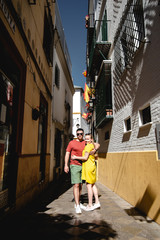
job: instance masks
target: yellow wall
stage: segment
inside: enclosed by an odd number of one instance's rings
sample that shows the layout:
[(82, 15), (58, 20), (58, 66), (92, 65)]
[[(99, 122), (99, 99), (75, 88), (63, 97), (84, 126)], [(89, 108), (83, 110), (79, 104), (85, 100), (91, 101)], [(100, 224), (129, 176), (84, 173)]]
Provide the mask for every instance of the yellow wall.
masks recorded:
[[(16, 24), (15, 33), (13, 33), (4, 15), (0, 10), (2, 20), (13, 42), (26, 66), (25, 90), (24, 103), (23, 130), (22, 133), (22, 149), (19, 154), (18, 162), (16, 196), (16, 206), (18, 208), (30, 201), (34, 196), (42, 190), (49, 181), (50, 155), (50, 146), (51, 112), (51, 105), (52, 99), (51, 95), (52, 87), (52, 68), (48, 64), (44, 51), (43, 46), (44, 24), (44, 12), (46, 5), (46, 0), (38, 1), (36, 5), (29, 5), (28, 0), (14, 0), (12, 2), (17, 15), (21, 21), (23, 32)], [(40, 156), (37, 152), (38, 146), (38, 142), (39, 120), (35, 121), (32, 118), (32, 109), (40, 105), (40, 95), (41, 91), (47, 102), (48, 106), (47, 140), (45, 170), (45, 180), (39, 184), (40, 179), (40, 175), (39, 171), (40, 167)], [(53, 4), (50, 5), (51, 12), (54, 22), (54, 9)], [(27, 44), (29, 44), (31, 48), (32, 54), (30, 52)], [(26, 35), (26, 40), (24, 40), (22, 32)], [(12, 11), (7, 7), (12, 17)], [(48, 92), (45, 86), (45, 83), (48, 88)]]
[(17, 179), (18, 179), (17, 183), (16, 196), (16, 204), (17, 208), (19, 208), (23, 206), (29, 201), (30, 201), (34, 198), (36, 194), (40, 193), (49, 181), (49, 170), (50, 160), (50, 156), (49, 153), (46, 157), (45, 172), (45, 177), (44, 182), (39, 182), (39, 176), (40, 160), (40, 156), (36, 155), (30, 156), (26, 156), (28, 155), (19, 158), (18, 169), (18, 175)]
[(98, 165), (98, 180), (134, 206), (135, 206), (144, 212), (150, 217), (160, 224), (160, 188), (160, 162), (157, 158), (157, 151), (149, 151), (147, 152), (135, 152), (113, 153), (106, 153), (108, 154), (101, 153), (99, 154)]

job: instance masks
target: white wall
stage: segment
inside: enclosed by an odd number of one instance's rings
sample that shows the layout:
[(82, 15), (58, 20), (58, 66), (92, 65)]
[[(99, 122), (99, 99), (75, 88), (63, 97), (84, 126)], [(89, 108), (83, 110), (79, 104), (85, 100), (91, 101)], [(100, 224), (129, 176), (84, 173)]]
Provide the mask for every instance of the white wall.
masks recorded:
[(80, 128), (81, 124), (81, 91), (80, 89), (76, 89), (75, 87), (75, 92), (73, 96), (73, 121), (72, 132), (74, 136), (75, 138), (76, 136), (76, 134), (77, 126), (76, 126), (78, 123)]
[[(70, 122), (70, 126), (69, 130), (67, 134), (72, 134), (72, 118), (73, 102), (73, 98), (71, 90), (68, 84), (67, 79), (63, 70), (61, 63), (57, 54), (56, 50), (54, 48), (53, 67), (53, 91), (52, 110), (52, 114), (51, 133), (51, 137), (52, 135), (51, 142), (51, 153), (50, 172), (50, 180), (54, 179), (53, 178), (53, 169), (55, 165), (54, 153), (55, 135), (55, 129), (57, 125), (60, 129), (62, 132), (64, 129), (64, 123), (66, 111), (65, 106), (65, 100), (69, 103), (71, 107), (70, 112), (70, 117), (71, 121)], [(56, 64), (57, 64), (60, 71), (60, 84), (58, 89), (56, 85), (55, 84), (55, 68)], [(61, 161), (60, 166), (62, 171), (63, 169), (63, 161), (64, 161), (63, 157), (65, 149), (64, 148), (65, 145), (64, 140), (62, 135), (61, 157)]]
[[(134, 151), (157, 150), (155, 130), (156, 124), (160, 122), (160, 83), (159, 79), (160, 73), (160, 67), (159, 63), (160, 55), (160, 43), (159, 19), (158, 1), (150, 2), (149, 0), (144, 2), (145, 32), (146, 38), (151, 42), (143, 44), (134, 57), (134, 60), (131, 69), (126, 72), (118, 83), (113, 81), (113, 74), (115, 67), (114, 62), (114, 49), (111, 49), (110, 56), (112, 60), (112, 74), (113, 96), (114, 119), (113, 122), (109, 122), (103, 129), (99, 130), (99, 140), (101, 144), (101, 152), (115, 152)], [(127, 1), (120, 1), (114, 4), (114, 6), (111, 0), (106, 2), (109, 7), (108, 17), (111, 21), (111, 26), (109, 34), (109, 39), (113, 42), (116, 30), (122, 16), (122, 12)], [(139, 110), (146, 105), (150, 103), (152, 123), (148, 126), (140, 128), (139, 123)], [(132, 131), (128, 134), (124, 134), (124, 120), (130, 116), (131, 120)], [(105, 132), (109, 130), (110, 132), (110, 141), (104, 141)], [(115, 14), (115, 9), (117, 9), (117, 13)]]
[[(84, 133), (89, 133), (90, 132), (89, 127), (89, 126), (84, 118), (81, 118), (81, 125), (84, 130)], [(82, 98), (81, 103), (81, 108), (82, 116), (84, 112), (87, 112), (86, 107), (86, 102), (84, 100), (83, 93), (81, 93), (81, 100)]]
[(85, 106), (86, 104), (83, 97), (83, 89), (78, 87), (79, 88), (75, 87), (75, 93), (73, 97), (73, 123), (72, 132), (75, 137), (76, 137), (76, 134), (77, 126), (75, 125), (79, 124), (79, 127), (84, 129), (84, 131), (85, 133), (89, 131), (89, 128), (87, 124), (86, 120), (83, 119), (82, 116), (85, 111), (86, 111)]

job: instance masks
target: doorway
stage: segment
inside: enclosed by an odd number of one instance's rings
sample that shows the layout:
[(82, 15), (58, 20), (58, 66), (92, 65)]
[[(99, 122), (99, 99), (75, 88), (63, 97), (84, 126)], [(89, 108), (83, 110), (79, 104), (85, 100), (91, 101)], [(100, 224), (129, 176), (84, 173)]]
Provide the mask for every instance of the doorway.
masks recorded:
[(39, 124), (39, 128), (38, 145), (38, 154), (40, 154), (40, 164), (39, 173), (40, 177), (39, 178), (40, 182), (45, 180), (45, 170), (46, 156), (47, 138), (47, 130), (48, 110), (48, 105), (46, 100), (42, 94), (41, 93), (40, 100), (40, 111)]
[(10, 206), (14, 205), (16, 198), (17, 171), (18, 169), (18, 156), (21, 152), (22, 142), (23, 118), (24, 106), (24, 95), (25, 87), (26, 71), (26, 67), (17, 49), (9, 35), (5, 27), (0, 20), (0, 51), (1, 55), (0, 60), (0, 209)]
[(62, 144), (61, 131), (57, 128), (56, 127), (55, 138), (55, 145), (54, 150), (55, 148), (54, 153), (56, 161), (56, 167), (55, 165), (56, 169), (58, 167), (60, 167), (61, 159), (61, 148)]

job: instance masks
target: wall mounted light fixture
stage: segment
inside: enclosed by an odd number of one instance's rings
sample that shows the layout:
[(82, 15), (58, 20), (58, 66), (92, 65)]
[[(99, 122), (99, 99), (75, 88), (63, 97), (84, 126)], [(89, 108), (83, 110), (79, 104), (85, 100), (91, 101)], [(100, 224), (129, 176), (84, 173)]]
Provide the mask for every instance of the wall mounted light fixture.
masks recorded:
[(28, 0), (28, 3), (31, 5), (36, 5), (36, 0)]
[(40, 111), (36, 108), (32, 109), (32, 119), (36, 121), (36, 119), (37, 121), (40, 115)]

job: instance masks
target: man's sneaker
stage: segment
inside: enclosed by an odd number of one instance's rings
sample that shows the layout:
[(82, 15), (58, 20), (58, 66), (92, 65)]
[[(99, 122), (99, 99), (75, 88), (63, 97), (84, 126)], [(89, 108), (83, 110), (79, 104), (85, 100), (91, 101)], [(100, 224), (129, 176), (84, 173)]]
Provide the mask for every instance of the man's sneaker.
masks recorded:
[(81, 205), (76, 205), (75, 208), (76, 214), (81, 214), (82, 212), (80, 206)]
[(84, 210), (86, 209), (86, 205), (85, 207), (84, 205), (80, 203), (80, 207), (83, 211)]
[(100, 209), (101, 206), (99, 201), (98, 203), (93, 205), (93, 210), (98, 209)]

